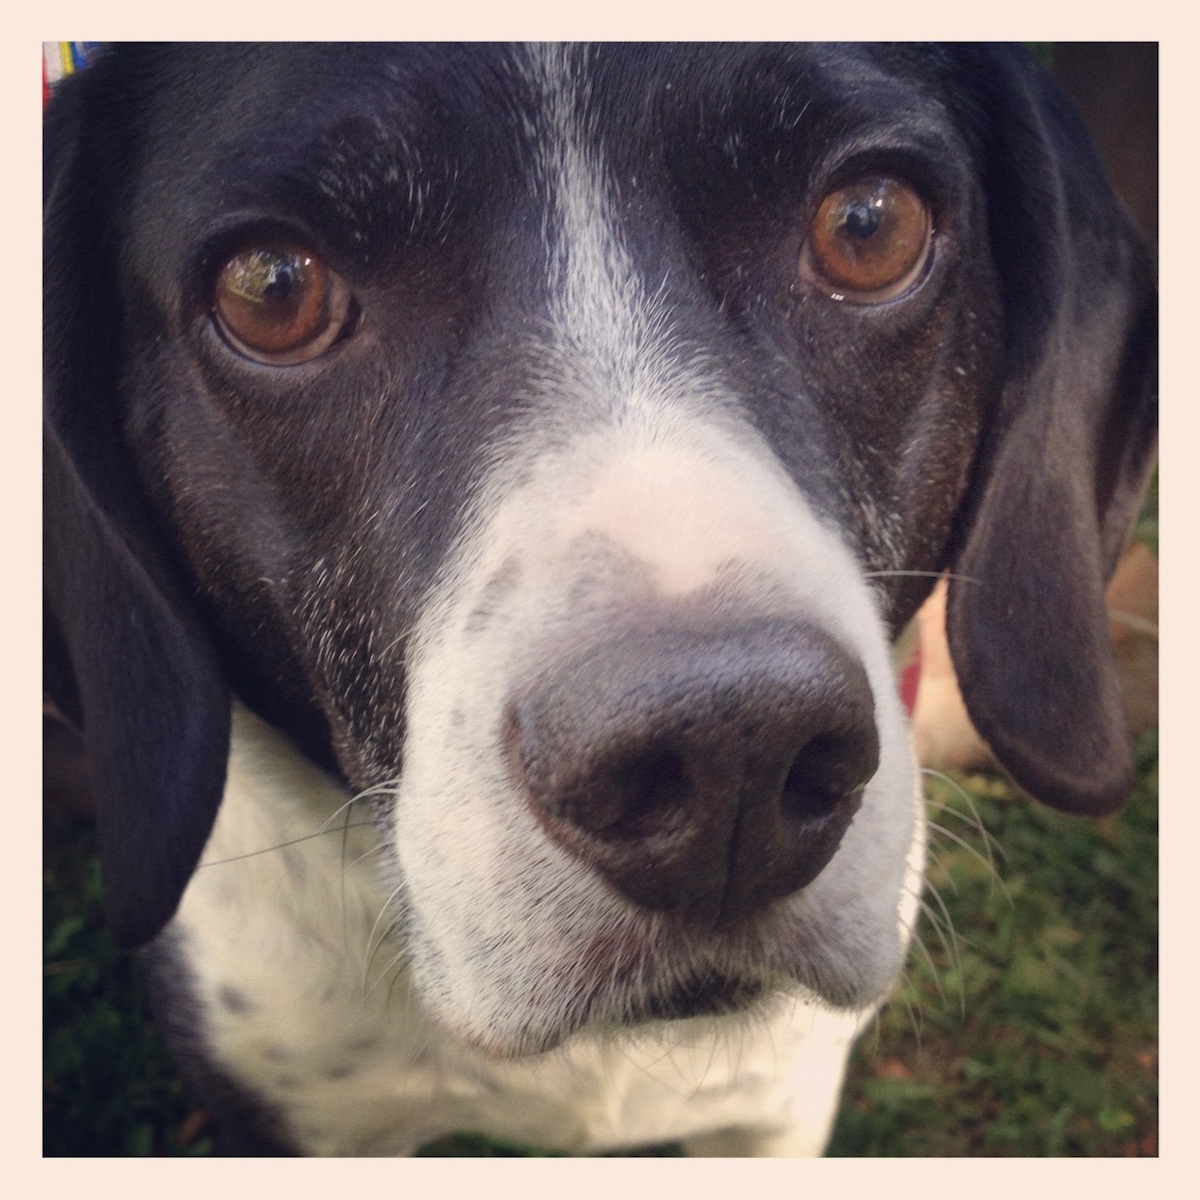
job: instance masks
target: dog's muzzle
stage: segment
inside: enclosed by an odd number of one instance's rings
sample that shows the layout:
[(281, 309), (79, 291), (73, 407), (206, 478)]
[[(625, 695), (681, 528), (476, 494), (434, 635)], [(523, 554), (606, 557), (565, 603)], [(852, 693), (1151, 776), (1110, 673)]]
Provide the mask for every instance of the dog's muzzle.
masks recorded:
[(678, 914), (698, 925), (724, 929), (812, 882), (830, 861), (861, 803), (862, 790), (878, 768), (879, 746), (871, 688), (862, 665), (827, 634), (807, 622), (766, 616), (734, 627), (687, 629), (636, 625), (578, 650), (522, 688), (509, 705), (507, 731), (509, 758), (525, 798), (551, 838), (594, 867), (630, 900), (652, 911)]

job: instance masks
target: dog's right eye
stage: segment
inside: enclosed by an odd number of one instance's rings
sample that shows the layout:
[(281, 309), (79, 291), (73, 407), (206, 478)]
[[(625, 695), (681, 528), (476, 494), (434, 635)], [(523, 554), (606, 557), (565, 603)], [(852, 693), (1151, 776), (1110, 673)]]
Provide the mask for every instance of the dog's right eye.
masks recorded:
[(247, 357), (271, 365), (293, 365), (311, 361), (330, 348), (346, 328), (352, 298), (347, 283), (304, 247), (285, 242), (250, 245), (228, 259), (217, 276), (212, 305), (213, 320), (229, 345)]

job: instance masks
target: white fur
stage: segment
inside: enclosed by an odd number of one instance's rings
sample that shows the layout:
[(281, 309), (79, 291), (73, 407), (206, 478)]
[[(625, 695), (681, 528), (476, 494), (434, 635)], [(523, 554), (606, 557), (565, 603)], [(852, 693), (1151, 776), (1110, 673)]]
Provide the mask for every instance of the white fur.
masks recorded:
[[(344, 831), (345, 794), (269, 727), (238, 707), (228, 786), (218, 822), (171, 931), (184, 940), (202, 1006), (201, 1032), (237, 1079), (284, 1113), (286, 1131), (309, 1153), (324, 1155), (405, 1155), (432, 1138), (458, 1130), (482, 1130), (516, 1142), (581, 1154), (683, 1137), (697, 1153), (818, 1154), (832, 1122), (848, 1047), (870, 1014), (839, 1013), (789, 996), (752, 1021), (731, 1017), (665, 1023), (626, 1035), (578, 1034), (556, 1051), (524, 1060), (491, 1059), (431, 1025), (404, 972), (386, 969), (399, 948), (381, 936), (376, 920), (386, 901), (372, 853), (375, 837), (356, 815)], [(899, 920), (906, 938), (920, 881), (924, 832), (919, 828), (909, 850), (906, 899)], [(252, 1002), (234, 1010), (222, 998), (229, 988)]]
[[(628, 609), (716, 585), (748, 615), (783, 614), (811, 620), (860, 657), (872, 681), (882, 759), (838, 856), (813, 884), (785, 906), (794, 926), (813, 926), (831, 956), (841, 952), (833, 943), (850, 921), (876, 943), (887, 937), (885, 975), (899, 967), (901, 949), (893, 933), (906, 849), (912, 837), (911, 758), (885, 639), (870, 593), (838, 539), (821, 525), (764, 450), (704, 421), (661, 415), (648, 429), (631, 422), (590, 436), (519, 471), (519, 485), (493, 481), (481, 501), (482, 518), (453, 560), (417, 631), (410, 667), (407, 756), (394, 808), (394, 843), (413, 926), (408, 953), (419, 988), (442, 1022), (499, 1050), (523, 1049), (533, 1024), (566, 1020), (561, 1008), (587, 989), (578, 955), (593, 933), (617, 929), (630, 939), (654, 939), (644, 917), (545, 838), (510, 776), (501, 745), (501, 721), (510, 691), (543, 665)], [(484, 959), (473, 948), (489, 940), (504, 951)]]

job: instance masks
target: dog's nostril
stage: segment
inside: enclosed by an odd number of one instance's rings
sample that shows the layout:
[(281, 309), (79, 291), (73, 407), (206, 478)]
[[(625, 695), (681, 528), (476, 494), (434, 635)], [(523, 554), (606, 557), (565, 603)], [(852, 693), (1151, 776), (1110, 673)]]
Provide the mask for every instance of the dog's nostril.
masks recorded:
[(816, 820), (826, 816), (840, 801), (862, 791), (877, 766), (877, 754), (862, 738), (838, 734), (822, 734), (813, 738), (803, 746), (792, 763), (781, 789), (781, 806), (784, 813), (795, 818)]
[(542, 810), (584, 832), (614, 840), (643, 838), (660, 831), (684, 813), (691, 788), (683, 755), (669, 748), (655, 747), (618, 757), (610, 763), (590, 763), (582, 770), (572, 770), (571, 756), (575, 748), (540, 732), (527, 711), (512, 720), (512, 736), (520, 746), (521, 775), (531, 797)]
[(685, 803), (689, 788), (688, 776), (681, 754), (669, 749), (656, 749), (619, 763), (610, 771), (607, 783), (612, 795), (613, 814), (607, 824), (619, 836), (641, 836), (651, 822), (679, 809)]

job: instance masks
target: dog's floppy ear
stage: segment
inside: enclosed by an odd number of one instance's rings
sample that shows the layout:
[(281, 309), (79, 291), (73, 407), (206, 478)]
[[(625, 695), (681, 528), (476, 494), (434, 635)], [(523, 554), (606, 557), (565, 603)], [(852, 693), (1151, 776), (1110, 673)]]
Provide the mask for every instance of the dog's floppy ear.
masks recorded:
[(972, 64), (993, 254), (1002, 287), (1008, 375), (1000, 403), (987, 420), (949, 587), (947, 633), (966, 706), (977, 728), (1018, 784), (1037, 798), (1062, 809), (1087, 815), (1113, 811), (1127, 799), (1133, 776), (1131, 742), (1109, 636), (1104, 590), (1134, 519), (1153, 453), (1157, 425), (1156, 300), (1151, 261), (1107, 180), (1080, 120), (1049, 78), (1018, 51), (999, 50)]
[(131, 947), (152, 938), (173, 915), (212, 826), (224, 783), (229, 734), (229, 696), (182, 576), (162, 547), (120, 435), (119, 379), (121, 324), (112, 229), (115, 180), (128, 160), (110, 115), (101, 130), (87, 119), (107, 67), (102, 63), (67, 82), (50, 108), (44, 129), (44, 474), (45, 684), (57, 706), (83, 730), (97, 805), (97, 831), (109, 923), (118, 941)]

